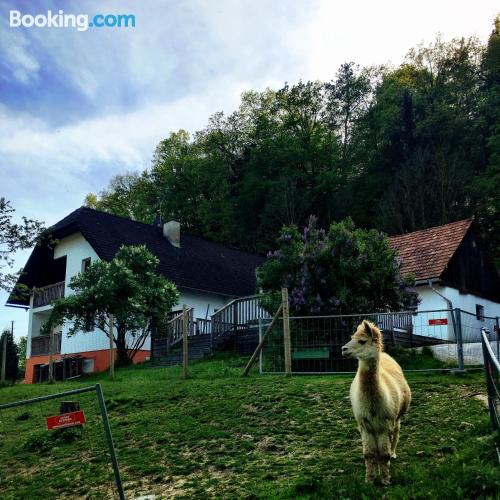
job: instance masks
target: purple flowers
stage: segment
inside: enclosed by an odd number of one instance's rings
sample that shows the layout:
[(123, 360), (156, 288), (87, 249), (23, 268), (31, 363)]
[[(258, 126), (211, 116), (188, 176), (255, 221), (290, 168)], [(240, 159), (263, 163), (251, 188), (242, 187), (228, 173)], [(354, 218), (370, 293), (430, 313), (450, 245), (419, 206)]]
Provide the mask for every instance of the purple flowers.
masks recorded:
[(278, 239), (281, 241), (288, 243), (292, 241), (292, 235), (288, 234), (284, 234)]

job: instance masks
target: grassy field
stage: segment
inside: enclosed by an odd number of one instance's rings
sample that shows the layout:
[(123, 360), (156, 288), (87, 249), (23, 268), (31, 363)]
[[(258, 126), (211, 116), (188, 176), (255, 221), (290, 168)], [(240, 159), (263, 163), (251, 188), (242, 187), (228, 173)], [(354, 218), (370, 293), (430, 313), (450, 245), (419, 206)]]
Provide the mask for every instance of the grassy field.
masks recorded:
[[(413, 392), (413, 405), (403, 423), (398, 458), (392, 464), (393, 484), (389, 487), (366, 485), (360, 444), (348, 397), (351, 376), (297, 376), (290, 378), (252, 374), (247, 380), (239, 377), (246, 359), (226, 358), (193, 364), (189, 380), (181, 380), (179, 367), (165, 369), (142, 366), (119, 370), (115, 381), (110, 383), (104, 375), (54, 385), (18, 386), (0, 389), (0, 402), (12, 401), (75, 388), (101, 382), (106, 396), (126, 492), (129, 498), (148, 493), (163, 498), (437, 498), (499, 498), (500, 474), (484, 401), (484, 381), (482, 372), (462, 375), (409, 373), (408, 379)], [(94, 395), (87, 394), (70, 398), (79, 401), (86, 413), (88, 422), (82, 430), (44, 431), (44, 416), (57, 413), (58, 403), (48, 403), (0, 412), (0, 499), (39, 498), (107, 498), (113, 496), (111, 471)], [(435, 363), (431, 360), (405, 356), (404, 363), (414, 368)]]

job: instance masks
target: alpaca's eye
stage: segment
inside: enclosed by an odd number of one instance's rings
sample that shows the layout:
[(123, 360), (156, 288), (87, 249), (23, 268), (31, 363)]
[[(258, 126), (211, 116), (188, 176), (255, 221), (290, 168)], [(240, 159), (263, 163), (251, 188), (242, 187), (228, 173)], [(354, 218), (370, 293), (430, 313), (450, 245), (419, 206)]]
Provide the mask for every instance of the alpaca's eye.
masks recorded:
[(367, 341), (365, 340), (359, 340), (358, 342), (363, 345), (366, 344)]

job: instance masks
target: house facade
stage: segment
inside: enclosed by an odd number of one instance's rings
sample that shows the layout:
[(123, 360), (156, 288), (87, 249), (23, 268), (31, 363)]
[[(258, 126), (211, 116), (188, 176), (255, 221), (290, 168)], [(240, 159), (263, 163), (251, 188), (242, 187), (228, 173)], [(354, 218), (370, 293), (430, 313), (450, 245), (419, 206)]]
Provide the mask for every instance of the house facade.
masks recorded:
[[(197, 237), (180, 233), (180, 226), (175, 220), (165, 224), (147, 225), (87, 208), (83, 206), (59, 222), (49, 231), (53, 245), (41, 245), (34, 249), (25, 267), (19, 282), (29, 287), (31, 291), (29, 299), (16, 299), (12, 294), (7, 305), (29, 308), (29, 319), (25, 381), (31, 383), (44, 380), (48, 372), (50, 337), (41, 334), (41, 328), (49, 316), (55, 299), (74, 293), (69, 286), (72, 277), (85, 270), (90, 263), (100, 259), (111, 260), (121, 245), (144, 245), (160, 259), (159, 272), (176, 284), (180, 294), (179, 307), (184, 304), (191, 308), (193, 319), (207, 319), (234, 298), (253, 294), (255, 290), (255, 269), (264, 261), (262, 257), (201, 239)], [(68, 336), (69, 325), (62, 325), (53, 332), (52, 360), (55, 365), (56, 378), (64, 378), (106, 370), (109, 366), (109, 339), (101, 330), (91, 330)], [(135, 357), (133, 362), (140, 362), (148, 359), (150, 352), (150, 339), (147, 340)]]

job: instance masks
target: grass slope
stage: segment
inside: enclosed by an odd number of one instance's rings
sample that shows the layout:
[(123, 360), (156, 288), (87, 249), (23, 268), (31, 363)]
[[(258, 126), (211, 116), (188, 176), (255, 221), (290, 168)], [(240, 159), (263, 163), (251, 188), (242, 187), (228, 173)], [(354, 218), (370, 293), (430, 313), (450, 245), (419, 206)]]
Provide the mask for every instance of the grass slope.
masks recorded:
[[(403, 423), (398, 458), (392, 465), (393, 484), (389, 487), (366, 485), (360, 444), (348, 397), (351, 376), (297, 376), (291, 378), (253, 375), (245, 380), (240, 377), (245, 360), (238, 357), (201, 362), (192, 366), (190, 380), (181, 380), (179, 367), (163, 368), (136, 367), (118, 370), (116, 382), (109, 382), (104, 375), (54, 385), (18, 386), (0, 389), (0, 402), (18, 400), (101, 382), (106, 396), (127, 495), (131, 498), (142, 493), (155, 493), (161, 498), (426, 498), (497, 498), (500, 490), (500, 478), (486, 408), (476, 395), (485, 391), (482, 372), (464, 375), (408, 374), (413, 393), (413, 405)], [(82, 395), (70, 399), (79, 400), (87, 415), (88, 424), (81, 430), (45, 431), (43, 416), (57, 413), (58, 402), (0, 412), (0, 499), (112, 497), (112, 480), (94, 396)], [(411, 367), (419, 367), (414, 358)]]

